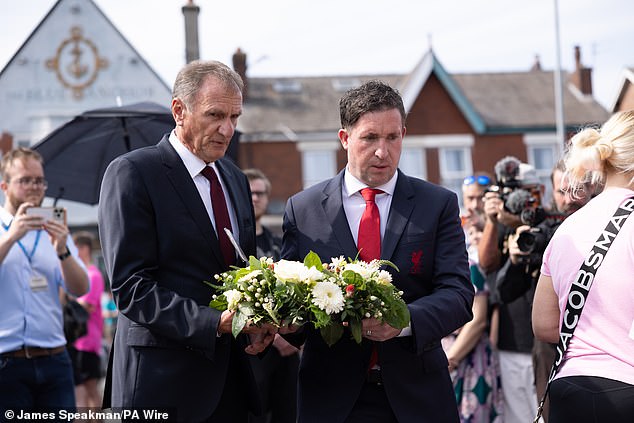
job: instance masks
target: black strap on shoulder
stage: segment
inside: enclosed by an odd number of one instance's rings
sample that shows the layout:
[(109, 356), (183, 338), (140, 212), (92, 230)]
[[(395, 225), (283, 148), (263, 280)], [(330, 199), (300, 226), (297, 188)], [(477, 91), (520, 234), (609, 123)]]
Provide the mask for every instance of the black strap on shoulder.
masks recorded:
[(544, 403), (549, 391), (550, 385), (556, 374), (563, 360), (571, 338), (578, 323), (588, 294), (593, 282), (596, 272), (602, 263), (604, 258), (623, 225), (634, 209), (634, 197), (629, 197), (620, 205), (594, 244), (590, 253), (581, 266), (570, 289), (561, 327), (559, 341), (556, 351), (556, 357), (552, 367), (545, 391), (540, 401), (537, 414), (534, 423), (538, 422), (543, 410)]

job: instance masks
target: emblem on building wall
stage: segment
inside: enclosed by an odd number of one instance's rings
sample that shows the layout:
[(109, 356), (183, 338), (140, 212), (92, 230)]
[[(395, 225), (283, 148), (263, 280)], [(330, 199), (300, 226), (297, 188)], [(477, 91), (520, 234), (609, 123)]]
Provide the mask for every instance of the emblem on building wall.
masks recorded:
[(107, 59), (99, 56), (98, 49), (92, 41), (84, 37), (80, 27), (72, 27), (70, 38), (63, 40), (57, 50), (55, 57), (47, 60), (46, 64), (47, 68), (55, 71), (58, 80), (66, 87), (71, 89), (75, 98), (80, 100), (83, 96), (83, 90), (93, 84), (97, 77), (100, 70), (107, 67), (108, 63)]

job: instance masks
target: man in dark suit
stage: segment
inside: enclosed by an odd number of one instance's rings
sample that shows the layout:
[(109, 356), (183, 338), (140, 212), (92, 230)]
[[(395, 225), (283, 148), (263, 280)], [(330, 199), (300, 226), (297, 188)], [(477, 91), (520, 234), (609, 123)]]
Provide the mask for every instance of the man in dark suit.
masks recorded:
[(470, 281), (464, 236), (461, 228), (456, 194), (420, 179), (409, 177), (397, 170), (405, 130), (405, 111), (399, 93), (380, 81), (371, 81), (347, 92), (340, 102), (341, 128), (338, 135), (348, 159), (347, 167), (335, 177), (311, 187), (289, 199), (285, 210), (282, 258), (300, 261), (312, 249), (325, 261), (341, 255), (369, 260), (379, 257), (364, 257), (364, 251), (357, 244), (367, 202), (359, 191), (368, 187), (378, 189), (375, 200), (380, 216), (380, 258), (392, 261), (401, 271), (393, 272), (393, 283), (402, 291), (411, 315), (410, 326), (402, 330), (391, 327), (372, 318), (363, 320), (363, 343), (359, 346), (347, 334), (330, 348), (316, 331), (304, 327), (299, 333), (305, 340), (299, 375), (299, 422), (416, 422), (457, 422), (458, 415), (446, 358), (439, 340), (470, 320), (474, 292)]
[(245, 351), (252, 354), (262, 351), (273, 339), (273, 329), (248, 326), (242, 331), (253, 337), (250, 345), (242, 334), (235, 340), (230, 333), (233, 314), (208, 308), (213, 291), (202, 281), (212, 281), (213, 275), (225, 271), (236, 259), (236, 254), (222, 228), (230, 228), (246, 254), (254, 254), (256, 249), (254, 218), (248, 181), (238, 168), (223, 158), (242, 110), (242, 82), (238, 74), (219, 62), (196, 61), (184, 66), (175, 81), (171, 109), (177, 126), (155, 146), (136, 150), (114, 160), (107, 169), (102, 185), (99, 212), (99, 226), (106, 266), (119, 312), (112, 369), (112, 408), (161, 408), (173, 413), (169, 416), (179, 421), (246, 422), (249, 407), (257, 412), (257, 394)]

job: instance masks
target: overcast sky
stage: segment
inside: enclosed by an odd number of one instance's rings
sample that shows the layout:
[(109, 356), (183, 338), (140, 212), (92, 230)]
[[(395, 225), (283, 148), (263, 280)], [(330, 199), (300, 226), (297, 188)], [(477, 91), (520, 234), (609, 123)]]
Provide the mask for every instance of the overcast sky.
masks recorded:
[[(528, 71), (538, 54), (544, 70), (553, 70), (556, 64), (554, 0), (319, 0), (194, 0), (200, 8), (199, 27), (201, 58), (221, 60), (231, 66), (231, 55), (239, 47), (248, 54), (248, 76), (291, 76), (402, 73), (410, 72), (431, 45), (439, 60), (449, 73)], [(559, 0), (559, 18), (562, 69), (569, 71), (574, 70), (573, 47), (578, 44), (582, 50), (582, 64), (593, 68), (594, 95), (606, 107), (612, 106), (624, 67), (634, 67), (634, 0)], [(94, 0), (97, 5), (170, 87), (184, 60), (184, 26), (181, 8), (187, 0)], [(57, 0), (0, 0), (0, 66), (2, 69)]]

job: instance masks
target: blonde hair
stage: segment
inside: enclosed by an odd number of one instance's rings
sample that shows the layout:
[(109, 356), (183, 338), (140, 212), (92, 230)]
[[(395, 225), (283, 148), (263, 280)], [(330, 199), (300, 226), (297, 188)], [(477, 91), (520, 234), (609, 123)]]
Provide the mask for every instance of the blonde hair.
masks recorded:
[(572, 137), (568, 150), (564, 158), (566, 170), (565, 177), (567, 177), (573, 194), (589, 182), (593, 184), (603, 183), (608, 173), (632, 174), (630, 183), (634, 183), (634, 110), (616, 113), (599, 128), (585, 128)]

